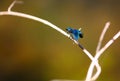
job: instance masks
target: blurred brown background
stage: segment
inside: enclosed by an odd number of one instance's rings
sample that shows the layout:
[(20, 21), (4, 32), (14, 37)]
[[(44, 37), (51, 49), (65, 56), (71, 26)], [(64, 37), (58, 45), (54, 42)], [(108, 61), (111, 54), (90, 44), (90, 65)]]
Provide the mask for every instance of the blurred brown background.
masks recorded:
[[(70, 40), (66, 37), (61, 34), (50, 27), (32, 20), (27, 19), (13, 16), (0, 16), (0, 81), (49, 81), (52, 79), (64, 79), (77, 80), (81, 80), (85, 79), (88, 68), (90, 63), (90, 59), (83, 53), (81, 49)], [(79, 40), (83, 46), (87, 49), (94, 55), (100, 34), (106, 22), (109, 21), (111, 22), (110, 28), (108, 30), (106, 34), (103, 43), (103, 47), (120, 29), (120, 0), (21, 0), (25, 3), (21, 4), (16, 4), (12, 10), (22, 12), (36, 16), (47, 20), (53, 23), (63, 29), (64, 31), (66, 27), (70, 26), (74, 28), (79, 28), (81, 27), (84, 34), (84, 38)], [(119, 81), (120, 79), (120, 38), (119, 38), (106, 50), (100, 58), (100, 63), (102, 70), (101, 76), (96, 81)], [(0, 11), (5, 11), (12, 2), (14, 0), (0, 0)]]

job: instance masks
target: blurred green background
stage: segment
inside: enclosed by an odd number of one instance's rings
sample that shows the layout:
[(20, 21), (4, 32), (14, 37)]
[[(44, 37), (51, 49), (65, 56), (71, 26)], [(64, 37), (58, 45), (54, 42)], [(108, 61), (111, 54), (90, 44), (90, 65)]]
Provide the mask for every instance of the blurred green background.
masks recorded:
[[(52, 79), (57, 79), (80, 80), (84, 80), (90, 63), (90, 59), (82, 52), (82, 50), (69, 39), (53, 29), (41, 23), (31, 20), (19, 17), (11, 16), (0, 16), (0, 81), (49, 81)], [(79, 40), (82, 45), (94, 55), (100, 34), (106, 22), (109, 21), (111, 22), (110, 28), (108, 30), (105, 36), (102, 46), (104, 46), (120, 29), (120, 0), (21, 0), (25, 3), (21, 4), (16, 4), (12, 10), (22, 12), (36, 16), (47, 20), (53, 23), (58, 26), (64, 30), (68, 26), (75, 28), (79, 28), (81, 27), (84, 34), (84, 38)], [(102, 70), (102, 72), (97, 81), (119, 81), (120, 79), (120, 38), (118, 38), (103, 54), (100, 58), (100, 63)], [(0, 11), (5, 11), (12, 2), (14, 0), (0, 0)]]

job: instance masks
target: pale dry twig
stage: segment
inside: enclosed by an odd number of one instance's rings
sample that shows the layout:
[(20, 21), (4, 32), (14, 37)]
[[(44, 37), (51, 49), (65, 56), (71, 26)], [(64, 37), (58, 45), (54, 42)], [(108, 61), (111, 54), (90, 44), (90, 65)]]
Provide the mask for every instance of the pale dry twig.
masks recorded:
[[(100, 48), (102, 41), (102, 40), (107, 29), (108, 26), (109, 28), (109, 24), (110, 23), (106, 24), (106, 27), (103, 32), (100, 39), (96, 52), (96, 56), (94, 58), (91, 53), (84, 48), (80, 43), (72, 38), (69, 34), (64, 31), (59, 27), (46, 20), (36, 17), (31, 15), (18, 12), (13, 11), (11, 10), (12, 8), (15, 4), (15, 3), (19, 3), (18, 2), (17, 0), (16, 0), (9, 6), (7, 11), (2, 11), (0, 12), (0, 16), (5, 15), (9, 15), (21, 17), (37, 21), (47, 25), (52, 28), (56, 30), (62, 34), (66, 36), (72, 40), (73, 42), (74, 40), (74, 43), (78, 45), (83, 51), (91, 60), (92, 62), (90, 66), (87, 74), (86, 81), (96, 80), (100, 74), (101, 70), (101, 68), (98, 63), (98, 59), (103, 52), (111, 45), (114, 41), (115, 40), (120, 36), (120, 30), (113, 38), (113, 39), (108, 42), (104, 47), (100, 49)], [(96, 74), (92, 77), (94, 66), (96, 66), (97, 70)], [(52, 80), (55, 81), (76, 81), (76, 80)], [(77, 81), (81, 81), (82, 80), (78, 80)], [(21, 1), (19, 2), (20, 3), (21, 3)]]

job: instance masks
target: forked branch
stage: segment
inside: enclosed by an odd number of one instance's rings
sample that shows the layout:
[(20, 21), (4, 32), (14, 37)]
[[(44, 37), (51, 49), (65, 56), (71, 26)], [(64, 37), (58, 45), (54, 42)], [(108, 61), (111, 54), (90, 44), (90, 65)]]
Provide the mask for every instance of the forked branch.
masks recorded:
[[(7, 11), (2, 11), (0, 12), (0, 16), (5, 15), (9, 15), (21, 17), (37, 21), (47, 25), (52, 28), (64, 35), (69, 38), (82, 49), (83, 52), (90, 58), (92, 62), (89, 68), (86, 79), (85, 81), (89, 81), (96, 80), (100, 74), (101, 72), (101, 68), (98, 62), (98, 59), (103, 52), (111, 45), (114, 41), (115, 40), (120, 36), (120, 31), (113, 37), (114, 38), (110, 40), (104, 47), (100, 49), (102, 41), (104, 37), (104, 35), (106, 31), (110, 24), (109, 22), (107, 23), (102, 34), (101, 33), (101, 38), (100, 38), (96, 52), (96, 54), (94, 58), (91, 53), (84, 48), (79, 42), (75, 40), (67, 33), (59, 27), (55, 25), (48, 21), (41, 18), (38, 18), (38, 17), (27, 14), (22, 13), (13, 11), (11, 10), (15, 4), (16, 3), (21, 3), (21, 1), (14, 0), (16, 1), (12, 1), (14, 2), (9, 6)], [(96, 66), (97, 70), (97, 71), (93, 77), (92, 78), (94, 66)], [(65, 81), (72, 81), (73, 80), (64, 80)], [(62, 80), (58, 80), (58, 81), (62, 81)], [(74, 79), (73, 81), (76, 81)]]

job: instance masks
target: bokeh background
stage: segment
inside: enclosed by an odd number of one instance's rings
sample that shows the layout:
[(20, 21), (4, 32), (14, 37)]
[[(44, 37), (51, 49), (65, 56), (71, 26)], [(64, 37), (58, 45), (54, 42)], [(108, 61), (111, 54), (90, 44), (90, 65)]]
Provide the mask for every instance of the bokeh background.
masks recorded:
[[(84, 80), (86, 76), (87, 71), (91, 61), (82, 51), (82, 50), (69, 39), (60, 33), (49, 27), (41, 23), (31, 20), (19, 17), (11, 16), (0, 16), (0, 81), (49, 81), (53, 79), (57, 79), (80, 80)], [(16, 4), (12, 10), (22, 12), (36, 16), (47, 20), (58, 26), (64, 30), (69, 26), (77, 29), (81, 27), (84, 34), (84, 38), (79, 40), (82, 45), (94, 55), (100, 34), (106, 22), (109, 21), (111, 22), (110, 28), (108, 30), (103, 41), (102, 47), (120, 30), (120, 0), (21, 0), (25, 3), (21, 4)], [(120, 38), (118, 38), (103, 54), (100, 58), (100, 63), (102, 70), (102, 72), (97, 81), (120, 81)], [(14, 0), (0, 0), (0, 11), (5, 11), (12, 2)]]

